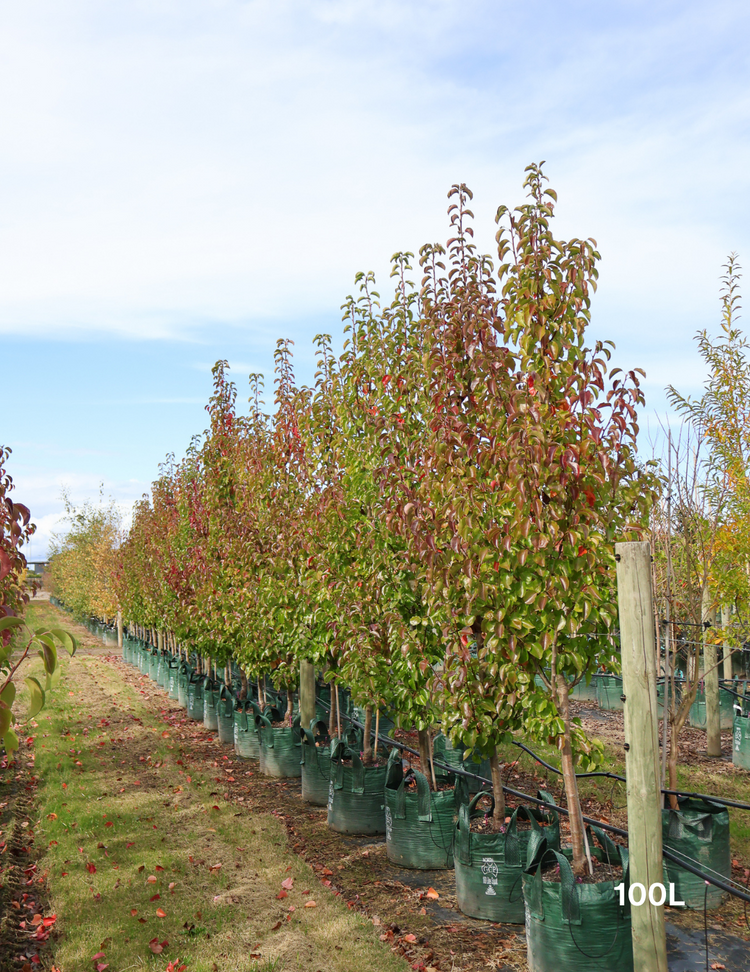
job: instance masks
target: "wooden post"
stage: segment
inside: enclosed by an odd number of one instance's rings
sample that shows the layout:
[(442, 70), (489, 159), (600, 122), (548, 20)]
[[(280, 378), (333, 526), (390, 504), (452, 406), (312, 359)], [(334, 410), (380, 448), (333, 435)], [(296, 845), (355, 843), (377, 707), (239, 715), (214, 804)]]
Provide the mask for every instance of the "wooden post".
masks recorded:
[(623, 676), (625, 756), (626, 765), (629, 844), (630, 884), (641, 883), (647, 891), (643, 904), (631, 908), (634, 967), (652, 972), (667, 972), (666, 943), (663, 906), (654, 906), (649, 899), (648, 891), (653, 884), (663, 884), (662, 843), (662, 809), (658, 749), (658, 717), (656, 693), (656, 649), (654, 633), (650, 543), (645, 542), (616, 543), (618, 598)]
[(713, 621), (708, 584), (704, 583), (702, 599), (703, 641), (703, 654), (705, 686), (704, 692), (705, 696), (707, 743), (707, 755), (715, 757), (721, 757), (721, 738), (720, 717), (718, 655), (717, 648), (713, 637), (705, 625)]
[(729, 626), (731, 622), (731, 607), (725, 604), (722, 609), (723, 645), (723, 678), (727, 681), (731, 681), (733, 676), (733, 666), (731, 650), (728, 641), (728, 636)]
[(157, 647), (160, 653), (164, 648), (164, 636), (162, 630), (158, 630), (157, 635)]
[(122, 613), (118, 609), (117, 616), (117, 637), (118, 649), (121, 653), (123, 649), (123, 624)]
[(308, 661), (302, 660), (300, 666), (299, 698), (300, 706), (300, 724), (305, 729), (309, 729), (311, 721), (315, 718), (316, 706), (316, 696), (315, 673), (313, 664)]

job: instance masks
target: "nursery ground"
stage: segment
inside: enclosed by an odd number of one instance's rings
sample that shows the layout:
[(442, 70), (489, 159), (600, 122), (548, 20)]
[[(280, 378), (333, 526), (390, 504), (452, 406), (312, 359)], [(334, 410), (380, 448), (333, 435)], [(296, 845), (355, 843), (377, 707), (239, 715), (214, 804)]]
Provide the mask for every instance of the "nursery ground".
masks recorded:
[[(299, 780), (276, 781), (257, 774), (257, 764), (239, 759), (140, 672), (123, 664), (95, 638), (49, 604), (35, 604), (32, 613), (37, 624), (54, 616), (81, 637), (81, 650), (65, 670), (70, 687), (63, 686), (37, 721), (35, 774), (45, 782), (37, 799), (37, 845), (56, 840), (38, 866), (49, 871), (50, 906), (57, 912), (61, 938), (52, 939), (57, 966), (65, 972), (92, 967), (91, 956), (102, 950), (111, 969), (126, 969), (133, 961), (163, 971), (167, 958), (184, 957), (190, 970), (218, 969), (383, 969), (496, 970), (525, 968), (525, 940), (521, 926), (500, 926), (465, 918), (456, 908), (453, 871), (416, 872), (396, 868), (387, 861), (383, 839), (343, 838), (326, 829), (326, 811), (301, 802)], [(743, 908), (732, 905), (709, 916), (711, 960), (737, 972), (750, 970)], [(690, 970), (703, 948), (703, 914), (670, 912), (670, 970)], [(626, 825), (624, 787), (615, 781), (586, 781), (582, 787), (586, 813)], [(544, 784), (560, 800), (559, 781), (515, 748), (506, 754), (507, 785), (529, 793)], [(681, 784), (712, 793), (710, 767), (690, 767)], [(621, 771), (617, 739), (606, 746), (611, 769)], [(750, 797), (750, 785), (730, 771), (732, 790)], [(284, 875), (296, 878), (287, 898), (277, 898)], [(738, 868), (746, 866), (746, 840), (736, 849)], [(170, 942), (157, 960), (148, 945)], [(613, 727), (622, 714), (610, 713)], [(311, 897), (317, 908), (303, 909)], [(159, 906), (168, 917), (155, 916)]]

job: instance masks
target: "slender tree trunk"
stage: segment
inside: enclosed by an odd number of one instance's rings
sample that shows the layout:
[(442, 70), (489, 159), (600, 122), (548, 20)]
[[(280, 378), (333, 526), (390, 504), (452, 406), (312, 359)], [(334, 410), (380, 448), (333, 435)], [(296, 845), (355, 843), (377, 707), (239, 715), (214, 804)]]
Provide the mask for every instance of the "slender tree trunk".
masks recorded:
[(571, 842), (573, 854), (572, 868), (575, 875), (582, 876), (586, 869), (586, 857), (584, 839), (584, 827), (572, 752), (568, 685), (563, 675), (556, 675), (556, 684), (560, 715), (565, 725), (564, 744), (561, 753), (561, 764), (567, 802)]
[(376, 761), (377, 757), (379, 738), (379, 718), (380, 712), (379, 707), (376, 712), (375, 736), (374, 743), (373, 760)]
[(438, 791), (437, 783), (434, 764), (434, 747), (432, 734), (428, 731), (429, 749), (429, 760), (432, 784), (433, 790)]
[(494, 831), (499, 831), (504, 826), (506, 813), (506, 808), (504, 792), (501, 773), (501, 767), (496, 749), (489, 760), (491, 772), (494, 805), (492, 826)]
[(240, 700), (246, 700), (248, 696), (248, 678), (246, 672), (241, 667), (240, 672), (240, 679), (241, 685), (239, 697)]
[(363, 757), (365, 765), (370, 765), (372, 761), (372, 705), (366, 705), (365, 710), (364, 730), (363, 749)]
[(294, 692), (292, 688), (288, 686), (287, 693), (287, 705), (285, 721), (291, 728), (293, 721)]
[(329, 723), (328, 730), (330, 739), (332, 739), (336, 733), (337, 717), (337, 703), (336, 686), (331, 684), (330, 698)]
[(224, 677), (225, 681), (225, 684), (231, 691), (232, 687), (232, 681), (231, 664), (232, 663), (228, 662), (225, 667)]
[(432, 784), (430, 778), (429, 766), (430, 764), (430, 747), (429, 730), (421, 729), (418, 732), (418, 741), (420, 761), (422, 773), (426, 776), (429, 785), (432, 790)]
[[(721, 757), (720, 703), (719, 698), (719, 677), (717, 655), (717, 648), (708, 630), (704, 626), (703, 633), (703, 650), (705, 681), (706, 727), (707, 735), (707, 755), (715, 757)], [(711, 608), (708, 584), (704, 583), (702, 597), (702, 621), (710, 623), (714, 620)]]

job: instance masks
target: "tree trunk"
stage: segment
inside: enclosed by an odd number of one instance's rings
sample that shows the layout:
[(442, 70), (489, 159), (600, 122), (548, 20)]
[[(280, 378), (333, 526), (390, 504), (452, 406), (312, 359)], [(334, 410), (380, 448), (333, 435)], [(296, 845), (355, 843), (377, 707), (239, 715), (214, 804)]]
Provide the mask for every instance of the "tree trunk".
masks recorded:
[(329, 715), (329, 736), (331, 739), (336, 735), (337, 717), (337, 699), (336, 686), (332, 683), (331, 686), (330, 699), (331, 703)]
[(287, 705), (285, 721), (291, 727), (293, 723), (294, 690), (290, 687), (287, 690)]
[(368, 704), (365, 708), (364, 733), (363, 742), (363, 760), (366, 765), (370, 765), (372, 761), (372, 706)]
[(231, 663), (228, 662), (225, 667), (224, 676), (225, 684), (231, 691), (232, 687)]
[(494, 805), (492, 825), (494, 831), (500, 831), (505, 822), (506, 808), (501, 772), (501, 768), (496, 749), (489, 760), (490, 764)]
[(248, 696), (248, 678), (246, 672), (241, 667), (240, 672), (240, 679), (241, 685), (239, 697), (240, 700), (246, 700)]
[[(719, 678), (717, 654), (717, 648), (708, 630), (704, 626), (703, 633), (703, 650), (705, 681), (706, 724), (707, 736), (707, 755), (715, 757), (721, 757), (721, 750), (720, 706), (719, 695)], [(702, 606), (702, 619), (704, 624), (714, 621), (707, 582), (703, 587)]]
[(562, 771), (567, 802), (571, 842), (573, 855), (572, 868), (575, 876), (582, 876), (586, 869), (586, 857), (584, 839), (584, 827), (572, 752), (568, 685), (563, 675), (557, 674), (556, 681), (559, 711), (565, 726), (563, 747), (561, 753)]
[(418, 740), (421, 769), (428, 781), (428, 784), (432, 790), (432, 784), (430, 778), (429, 762), (430, 754), (430, 747), (429, 730), (423, 729), (418, 730)]

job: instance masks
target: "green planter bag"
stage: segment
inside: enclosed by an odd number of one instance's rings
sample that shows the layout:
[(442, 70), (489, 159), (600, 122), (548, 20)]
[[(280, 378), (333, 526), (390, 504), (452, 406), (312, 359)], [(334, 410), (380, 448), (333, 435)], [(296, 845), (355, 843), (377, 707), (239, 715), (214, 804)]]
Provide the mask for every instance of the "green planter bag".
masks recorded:
[(733, 764), (745, 769), (750, 769), (750, 717), (747, 716), (735, 715), (733, 727), (733, 735), (732, 758)]
[[(456, 886), (458, 906), (462, 912), (471, 917), (497, 922), (523, 924), (525, 919), (522, 873), (526, 863), (528, 847), (532, 833), (545, 837), (549, 848), (558, 850), (560, 846), (559, 816), (555, 810), (546, 811), (541, 808), (521, 806), (514, 810), (505, 832), (471, 833), (470, 822), (482, 813), (475, 809), (481, 796), (488, 796), (491, 800), (490, 815), (494, 809), (494, 799), (491, 792), (479, 793), (469, 804), (460, 806), (454, 846)], [(527, 820), (531, 826), (531, 831), (518, 831), (519, 820)], [(537, 797), (550, 803), (554, 801), (546, 791), (538, 791)]]
[(217, 704), (219, 696), (219, 684), (213, 678), (207, 678), (204, 683), (203, 702), (203, 722), (205, 727), (212, 731), (217, 731), (218, 727)]
[(270, 720), (264, 715), (258, 714), (255, 721), (258, 730), (259, 744), (260, 771), (265, 775), (284, 778), (301, 776), (301, 743), (299, 737), (299, 717), (297, 716), (292, 727), (273, 727)]
[(189, 667), (187, 663), (183, 661), (179, 666), (178, 677), (178, 704), (184, 708), (187, 708), (187, 703), (188, 687), (193, 670)]
[[(479, 775), (485, 778), (490, 778), (491, 772), (488, 758), (480, 762), (475, 762), (473, 758), (463, 759), (463, 748), (455, 748), (446, 736), (438, 734), (433, 741), (433, 754), (434, 760), (444, 763), (455, 769), (463, 769), (470, 773)], [(470, 794), (476, 793), (484, 788), (486, 784), (472, 776), (464, 778)], [(435, 772), (438, 783), (446, 781), (451, 773), (436, 765)]]
[[(331, 749), (331, 777), (329, 789), (327, 826), (338, 833), (362, 835), (376, 835), (385, 833), (385, 788), (387, 766), (364, 767), (355, 749), (351, 749), (341, 740), (334, 740)], [(351, 765), (344, 765), (343, 760), (349, 758)]]
[[(679, 799), (679, 810), (663, 809), (662, 814), (663, 846), (676, 854), (681, 854), (702, 869), (729, 881), (731, 877), (731, 858), (729, 834), (729, 816), (727, 808), (722, 804), (686, 797)], [(713, 885), (706, 885), (704, 880), (669, 860), (664, 859), (669, 881), (675, 884), (675, 900), (682, 900), (688, 908), (703, 909), (705, 900), (708, 908), (719, 908), (725, 893)]]
[(161, 652), (157, 672), (157, 683), (161, 688), (166, 689), (168, 688), (169, 656), (166, 652)]
[(224, 684), (220, 689), (217, 704), (217, 724), (219, 739), (222, 744), (234, 745), (234, 701), (231, 691)]
[(204, 676), (194, 672), (190, 677), (187, 688), (187, 712), (190, 719), (203, 722), (203, 696), (204, 692), (203, 685)]
[(597, 678), (597, 700), (600, 708), (607, 710), (621, 710), (623, 707), (622, 697), (623, 692), (622, 685), (622, 680), (620, 677), (611, 675), (602, 675)]
[(583, 702), (598, 702), (597, 677), (592, 677), (590, 682), (586, 684), (586, 679), (584, 676), (573, 688), (571, 694), (571, 698)]
[[(622, 865), (625, 906), (620, 905), (620, 892), (613, 889), (621, 882), (605, 881), (594, 884), (577, 883), (565, 854), (549, 848), (545, 839), (534, 835), (529, 841), (529, 864), (523, 872), (523, 892), (525, 903), (525, 926), (529, 972), (633, 972), (633, 962), (627, 849), (615, 844), (598, 829), (591, 829), (604, 848), (604, 854), (592, 846), (591, 851), (599, 859)], [(543, 880), (542, 867), (550, 863), (559, 866), (560, 881)]]
[(177, 660), (172, 657), (168, 662), (168, 674), (167, 685), (168, 695), (171, 700), (178, 700), (178, 690), (179, 664)]
[[(735, 697), (732, 693), (720, 687), (719, 693), (720, 728), (724, 730), (733, 727)], [(707, 723), (705, 693), (699, 687), (696, 698), (689, 711), (688, 725), (694, 728), (706, 729)]]
[(312, 719), (309, 731), (300, 727), (301, 755), (302, 798), (305, 802), (318, 806), (327, 806), (331, 773), (331, 747), (326, 724), (322, 720)]
[(148, 674), (151, 679), (157, 681), (159, 662), (159, 653), (158, 649), (154, 648), (150, 651), (148, 669)]
[[(453, 867), (453, 834), (458, 807), (468, 799), (468, 791), (462, 780), (457, 780), (454, 787), (448, 790), (431, 792), (426, 776), (415, 769), (404, 775), (400, 753), (394, 748), (389, 759), (385, 793), (385, 819), (387, 856), (392, 863), (405, 867), (419, 869), (449, 869)], [(412, 792), (406, 789), (411, 777), (416, 783), (416, 791)]]
[(259, 740), (255, 722), (256, 716), (260, 713), (257, 706), (251, 699), (236, 702), (233, 713), (233, 737), (235, 753), (242, 758), (249, 759), (259, 759), (260, 754), (259, 747)]

